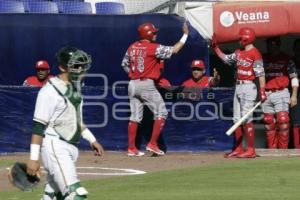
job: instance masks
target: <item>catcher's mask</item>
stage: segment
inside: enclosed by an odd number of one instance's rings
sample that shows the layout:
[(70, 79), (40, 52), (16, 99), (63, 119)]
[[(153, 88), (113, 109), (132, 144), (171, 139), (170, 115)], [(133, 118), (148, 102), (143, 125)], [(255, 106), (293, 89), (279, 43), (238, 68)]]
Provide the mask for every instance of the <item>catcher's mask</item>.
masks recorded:
[(63, 47), (63, 48), (59, 50), (56, 56), (59, 65), (63, 67), (67, 70), (71, 82), (75, 82), (80, 81), (83, 77), (84, 74), (88, 71), (91, 66), (91, 56), (89, 55), (85, 52), (77, 48), (73, 47)]
[(25, 163), (21, 163), (17, 162), (10, 168), (8, 175), (9, 181), (16, 187), (23, 191), (32, 191), (34, 187), (38, 186), (37, 185), (40, 181), (40, 175), (38, 172), (37, 175), (33, 176), (32, 176), (26, 173), (27, 166)]

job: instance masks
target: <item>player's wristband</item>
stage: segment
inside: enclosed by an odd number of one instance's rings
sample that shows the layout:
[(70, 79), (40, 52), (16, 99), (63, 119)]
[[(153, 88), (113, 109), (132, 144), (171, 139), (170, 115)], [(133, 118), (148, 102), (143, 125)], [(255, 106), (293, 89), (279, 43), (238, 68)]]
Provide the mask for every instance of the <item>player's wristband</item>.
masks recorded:
[(185, 44), (186, 41), (188, 37), (188, 34), (184, 33), (181, 39), (180, 40), (181, 43)]
[(292, 78), (291, 82), (291, 86), (294, 87), (299, 87), (299, 82), (298, 78), (294, 77), (295, 78)]
[(83, 132), (82, 131), (82, 136), (83, 138), (91, 143), (97, 142), (96, 141), (96, 139), (92, 133), (88, 128), (85, 128)]
[(35, 160), (35, 161), (39, 160), (40, 146), (41, 145), (35, 144), (31, 144), (30, 147), (30, 160)]

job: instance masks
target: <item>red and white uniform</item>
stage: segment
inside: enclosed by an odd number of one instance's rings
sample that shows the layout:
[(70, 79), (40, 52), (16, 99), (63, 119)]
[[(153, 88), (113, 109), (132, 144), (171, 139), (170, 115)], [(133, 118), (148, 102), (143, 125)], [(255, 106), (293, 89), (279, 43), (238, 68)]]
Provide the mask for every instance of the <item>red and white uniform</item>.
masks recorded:
[(290, 83), (290, 79), (297, 77), (297, 73), (296, 68), (294, 62), (290, 60), (288, 56), (282, 53), (276, 56), (272, 56), (268, 54), (264, 55), (264, 64), (266, 75), (266, 85), (265, 87), (269, 97), (263, 104), (263, 113), (273, 114), (281, 112), (288, 112), (289, 110), (290, 94), (288, 88)]
[(125, 71), (128, 72), (129, 77), (131, 80), (138, 79), (146, 79), (148, 78), (154, 80), (158, 79), (161, 75), (162, 63), (159, 59), (169, 59), (172, 54), (172, 47), (162, 45), (145, 40), (141, 40), (134, 43), (129, 47), (123, 60), (122, 65)]
[(40, 81), (37, 76), (31, 76), (27, 78), (26, 79), (23, 84), (24, 86), (39, 87), (43, 87), (47, 82), (50, 78), (54, 77), (53, 75), (49, 75), (44, 81)]
[(156, 88), (155, 82), (160, 78), (163, 67), (163, 63), (162, 60), (171, 58), (173, 51), (173, 47), (165, 46), (145, 40), (141, 40), (130, 45), (124, 57), (121, 65), (131, 80), (130, 81), (128, 87), (128, 94), (130, 102), (130, 111), (131, 109), (130, 121), (128, 127), (128, 149), (129, 155), (144, 155), (136, 150), (135, 144), (135, 140), (137, 128), (143, 117), (143, 106), (147, 105), (154, 115), (154, 122), (152, 135), (150, 141), (146, 147), (146, 149), (161, 155), (165, 154), (157, 146), (157, 140), (163, 127), (168, 114), (163, 98)]
[[(265, 74), (264, 70), (263, 65), (262, 57), (259, 51), (252, 45), (255, 40), (255, 32), (252, 28), (246, 27), (240, 28), (239, 35), (240, 40), (239, 43), (246, 49), (242, 50), (238, 49), (233, 54), (227, 55), (222, 52), (217, 45), (215, 37), (213, 35), (212, 44), (217, 55), (226, 63), (230, 65), (233, 61), (236, 65), (237, 69), (237, 76), (236, 86), (233, 103), (233, 121), (236, 122), (253, 108), (257, 95), (257, 87), (254, 81), (258, 76), (260, 84), (264, 84)], [(256, 156), (254, 144), (255, 140), (255, 133), (254, 126), (252, 122), (253, 119), (252, 114), (245, 121), (242, 125), (238, 126), (235, 131), (235, 146), (232, 152), (225, 154), (225, 157), (230, 158), (230, 157), (249, 158), (255, 158)], [(259, 94), (262, 101), (266, 99), (265, 91), (263, 87), (265, 85), (260, 85)], [(246, 137), (247, 145), (247, 149), (248, 150), (244, 151), (243, 144), (243, 135), (247, 136)]]
[(260, 53), (256, 48), (253, 48), (249, 50), (248, 51), (239, 49), (235, 51), (235, 53), (229, 55), (225, 55), (224, 61), (229, 64), (233, 63), (231, 62), (236, 62), (237, 70), (237, 80), (253, 80), (257, 77), (264, 75), (264, 70), (262, 61), (262, 57)]
[(163, 67), (163, 62), (160, 61), (163, 59), (167, 59), (171, 58), (173, 48), (169, 46), (164, 46), (157, 43), (152, 43), (146, 40), (143, 40), (132, 43), (134, 44), (130, 45), (123, 59), (122, 64), (123, 69), (127, 72), (129, 77), (131, 80), (128, 87), (130, 103), (131, 110), (131, 114), (130, 121), (137, 122), (141, 122), (143, 116), (142, 103), (148, 103), (150, 108), (154, 114), (154, 119), (161, 118), (167, 118), (167, 111), (165, 106), (164, 101), (160, 94), (156, 89), (154, 81), (158, 79), (161, 75), (161, 70)]
[(290, 81), (290, 79), (297, 77), (297, 74), (294, 62), (290, 60), (288, 56), (282, 53), (278, 54), (280, 55), (272, 56), (268, 54), (264, 55), (264, 64), (266, 75), (266, 86), (265, 86), (268, 97), (268, 99), (264, 102), (262, 106), (264, 114), (264, 121), (266, 129), (267, 140), (268, 144), (268, 148), (279, 148), (284, 149), (288, 148), (289, 138), (289, 113), (290, 94), (288, 89)]
[[(228, 64), (236, 63), (237, 71), (237, 83), (234, 98), (234, 104), (233, 108), (234, 112), (233, 121), (236, 122), (243, 116), (251, 109), (253, 108), (256, 98), (257, 94), (257, 90), (256, 86), (253, 81), (257, 77), (264, 76), (264, 70), (263, 66), (262, 57), (259, 51), (255, 47), (249, 50), (243, 50), (237, 49), (233, 54), (229, 54), (224, 56), (223, 61)], [(252, 116), (248, 116), (250, 117), (245, 121), (248, 123), (252, 121)]]
[(182, 86), (187, 87), (203, 88), (214, 87), (215, 85), (213, 83), (213, 77), (205, 76), (204, 76), (198, 81), (196, 81), (192, 78), (191, 78), (187, 80), (182, 83)]
[(263, 56), (264, 61), (264, 65), (266, 76), (266, 85), (265, 87), (267, 91), (270, 90), (272, 91), (286, 89), (284, 88), (288, 88), (289, 84), (289, 78), (293, 78), (297, 76), (295, 65), (292, 61), (291, 63), (289, 56), (286, 55), (282, 53), (281, 54), (274, 57), (270, 55), (267, 54)]

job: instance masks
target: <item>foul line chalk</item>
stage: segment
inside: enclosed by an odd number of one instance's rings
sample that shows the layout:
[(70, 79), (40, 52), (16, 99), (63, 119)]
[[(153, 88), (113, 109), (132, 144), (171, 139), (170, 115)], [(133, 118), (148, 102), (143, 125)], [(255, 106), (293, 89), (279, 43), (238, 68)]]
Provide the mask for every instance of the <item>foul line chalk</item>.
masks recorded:
[(113, 168), (109, 168), (95, 167), (77, 167), (77, 169), (97, 169), (103, 171), (104, 170), (111, 171), (115, 171), (113, 172), (78, 172), (78, 175), (93, 175), (106, 176), (110, 176), (117, 175), (115, 176), (126, 175), (137, 175), (146, 174), (146, 172), (144, 171), (132, 169)]
[[(96, 167), (77, 167), (77, 169), (97, 169), (103, 171), (111, 171), (109, 172), (79, 172), (76, 174), (81, 175), (88, 175), (105, 176), (112, 176), (133, 175), (137, 175), (146, 174), (146, 172), (144, 171), (132, 169), (113, 168), (108, 168)], [(4, 170), (10, 170), (10, 168), (9, 167)], [(42, 173), (47, 173), (47, 172), (43, 170)], [(42, 167), (41, 167), (42, 169), (44, 168)], [(114, 172), (111, 172), (112, 171)]]

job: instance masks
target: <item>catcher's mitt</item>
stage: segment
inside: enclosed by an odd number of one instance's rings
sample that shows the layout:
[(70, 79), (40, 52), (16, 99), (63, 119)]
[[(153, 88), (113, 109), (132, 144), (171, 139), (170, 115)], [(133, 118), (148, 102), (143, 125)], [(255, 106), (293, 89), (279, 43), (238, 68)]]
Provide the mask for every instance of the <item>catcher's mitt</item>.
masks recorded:
[(40, 175), (38, 174), (34, 176), (27, 174), (26, 169), (27, 167), (25, 163), (21, 163), (17, 162), (10, 168), (8, 175), (8, 177), (11, 183), (15, 186), (23, 191), (32, 191), (35, 186), (39, 183), (40, 179)]

